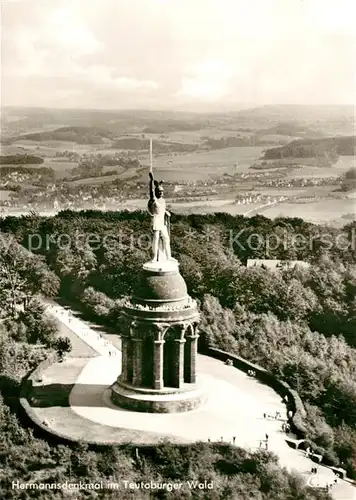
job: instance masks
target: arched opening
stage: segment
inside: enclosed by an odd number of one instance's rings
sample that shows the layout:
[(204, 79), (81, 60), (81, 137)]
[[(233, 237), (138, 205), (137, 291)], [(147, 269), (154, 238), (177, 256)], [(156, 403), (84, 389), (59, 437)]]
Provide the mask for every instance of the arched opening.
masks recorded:
[(164, 387), (173, 387), (174, 381), (174, 365), (175, 347), (174, 338), (166, 338), (164, 345), (164, 356), (163, 373)]
[(154, 353), (153, 342), (152, 338), (148, 337), (143, 340), (142, 347), (142, 386), (152, 388), (154, 383), (153, 378), (153, 365)]
[(184, 383), (191, 383), (192, 373), (191, 340), (190, 337), (194, 332), (193, 327), (190, 323), (185, 333), (186, 343), (185, 341), (184, 350)]

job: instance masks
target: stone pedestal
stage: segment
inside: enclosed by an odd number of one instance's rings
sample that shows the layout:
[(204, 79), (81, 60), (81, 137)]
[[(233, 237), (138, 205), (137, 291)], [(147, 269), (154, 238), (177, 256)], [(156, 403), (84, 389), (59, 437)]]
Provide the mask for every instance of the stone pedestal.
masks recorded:
[(122, 319), (122, 372), (111, 388), (111, 398), (114, 403), (125, 408), (145, 412), (181, 412), (197, 408), (204, 399), (204, 393), (199, 385), (196, 370), (196, 361), (199, 315), (195, 301), (189, 297), (184, 279), (179, 273), (178, 262), (170, 261), (144, 264), (132, 297), (125, 306)]

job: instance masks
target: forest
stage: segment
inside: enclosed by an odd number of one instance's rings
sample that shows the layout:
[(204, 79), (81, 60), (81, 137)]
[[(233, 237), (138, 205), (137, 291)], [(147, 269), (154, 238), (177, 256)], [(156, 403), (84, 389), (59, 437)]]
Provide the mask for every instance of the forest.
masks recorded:
[(353, 156), (355, 153), (355, 136), (344, 136), (340, 137), (333, 137), (317, 139), (303, 139), (292, 141), (283, 147), (271, 148), (265, 151), (264, 159), (272, 159), (293, 157), (298, 158), (321, 157), (329, 156), (330, 159), (335, 161), (339, 155), (349, 155)]
[(108, 130), (106, 130), (99, 127), (81, 126), (68, 126), (66, 127), (61, 127), (54, 130), (50, 130), (22, 135), (17, 137), (12, 138), (12, 141), (21, 140), (44, 141), (51, 141), (55, 140), (62, 141), (72, 141), (81, 144), (101, 144), (104, 139), (113, 139), (113, 134)]
[(54, 170), (49, 167), (35, 167), (13, 166), (15, 167), (9, 166), (0, 166), (0, 178), (14, 173), (36, 176), (45, 176), (50, 179), (54, 179)]
[[(214, 489), (209, 492), (209, 498), (246, 500), (251, 498), (285, 500), (332, 500), (328, 493), (309, 488), (304, 483), (303, 479), (281, 468), (275, 455), (262, 450), (252, 453), (225, 443), (197, 443), (190, 445), (175, 445), (163, 440), (158, 446), (133, 447), (129, 444), (121, 446), (89, 446), (83, 443), (71, 444), (60, 442), (55, 437), (51, 438), (32, 428), (19, 407), (19, 393), (22, 379), (53, 351), (59, 356), (70, 349), (63, 338), (57, 336), (56, 325), (46, 314), (43, 306), (39, 299), (40, 295), (56, 298), (62, 289), (60, 278), (49, 266), (42, 255), (29, 252), (18, 241), (25, 233), (35, 231), (43, 223), (51, 221), (33, 216), (12, 220), (13, 235), (2, 231), (0, 242), (0, 450), (0, 498), (17, 499), (43, 498), (47, 500), (70, 497), (62, 489), (41, 491), (33, 489), (21, 490), (12, 487), (12, 482), (29, 483), (50, 483), (79, 482), (92, 483), (106, 481), (121, 483), (123, 478), (129, 482), (205, 480), (214, 482)], [(182, 491), (136, 492), (135, 498), (186, 499), (207, 498), (205, 490), (186, 489)], [(130, 490), (104, 490), (99, 493), (91, 490), (76, 494), (76, 498), (113, 498), (131, 499), (133, 494)], [(84, 255), (85, 266), (80, 270), (81, 262), (77, 262), (78, 268), (73, 273), (73, 283), (80, 275), (86, 282), (87, 277), (81, 274), (88, 264)], [(95, 314), (106, 312), (99, 308)], [(59, 258), (60, 266), (67, 265)]]
[(24, 154), (18, 154), (14, 155), (4, 155), (0, 156), (0, 164), (3, 165), (12, 165), (10, 164), (17, 165), (32, 164), (36, 164), (36, 165), (44, 163), (44, 162), (43, 158), (32, 155)]
[(341, 178), (341, 190), (344, 191), (352, 191), (356, 189), (356, 167), (351, 167), (350, 169), (346, 171), (344, 175)]
[[(355, 222), (340, 229), (318, 226), (297, 218), (271, 220), (261, 216), (247, 218), (220, 213), (208, 215), (172, 215), (172, 247), (191, 295), (199, 301), (202, 313), (202, 339), (221, 349), (238, 354), (273, 371), (299, 392), (308, 409), (308, 437), (331, 464), (344, 466), (351, 477), (356, 477), (356, 313)], [(131, 293), (139, 267), (150, 258), (150, 220), (144, 212), (76, 212), (64, 211), (53, 218), (44, 218), (34, 215), (20, 219), (8, 217), (0, 222), (0, 230), (12, 234), (25, 248), (32, 244), (32, 251), (45, 258), (48, 265), (60, 280), (60, 296), (99, 321), (116, 326), (123, 299)], [(260, 268), (246, 268), (246, 260), (255, 258), (302, 260), (310, 263), (310, 269), (287, 269), (276, 273)]]

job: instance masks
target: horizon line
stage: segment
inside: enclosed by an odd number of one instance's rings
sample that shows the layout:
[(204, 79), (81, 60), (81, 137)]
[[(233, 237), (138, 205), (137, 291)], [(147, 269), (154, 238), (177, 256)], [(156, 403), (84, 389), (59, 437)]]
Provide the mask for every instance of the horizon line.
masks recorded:
[(89, 107), (80, 107), (66, 106), (60, 107), (28, 105), (4, 105), (0, 106), (0, 111), (8, 109), (57, 110), (93, 111), (104, 112), (157, 112), (178, 112), (192, 114), (214, 114), (240, 111), (244, 111), (261, 108), (272, 107), (302, 107), (306, 108), (319, 107), (329, 108), (342, 107), (349, 107), (356, 108), (356, 103), (345, 103), (321, 104), (291, 103), (257, 104), (245, 104), (241, 103), (240, 105), (237, 104), (230, 107), (221, 104), (221, 110), (212, 109), (200, 110), (186, 110), (181, 107), (163, 108), (142, 107), (134, 108), (130, 107), (126, 108), (111, 108)]

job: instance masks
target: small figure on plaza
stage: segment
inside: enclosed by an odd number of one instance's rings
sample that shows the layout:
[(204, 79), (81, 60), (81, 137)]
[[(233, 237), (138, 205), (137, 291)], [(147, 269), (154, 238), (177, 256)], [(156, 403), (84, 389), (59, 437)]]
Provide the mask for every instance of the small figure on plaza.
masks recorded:
[(174, 260), (171, 256), (169, 225), (170, 214), (166, 209), (166, 203), (163, 197), (163, 181), (158, 182), (154, 178), (152, 171), (149, 174), (150, 179), (149, 188), (149, 192), (148, 211), (152, 217), (153, 235), (152, 249), (153, 253), (153, 257), (152, 262), (156, 262), (164, 260)]

